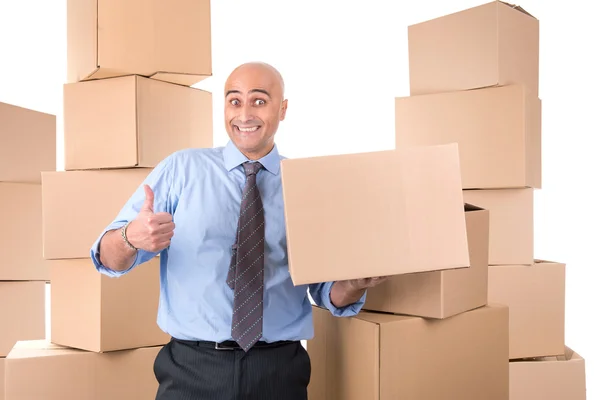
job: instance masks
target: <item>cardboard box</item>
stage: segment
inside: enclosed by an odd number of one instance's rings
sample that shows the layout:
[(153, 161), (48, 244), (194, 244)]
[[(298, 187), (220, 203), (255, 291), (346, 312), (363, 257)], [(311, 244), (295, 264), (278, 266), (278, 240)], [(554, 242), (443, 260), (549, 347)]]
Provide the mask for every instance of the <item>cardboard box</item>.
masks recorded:
[(119, 170), (59, 171), (43, 172), (42, 177), (43, 254), (46, 259), (90, 258), (90, 248), (105, 228), (111, 223), (133, 193), (143, 182), (150, 172), (151, 168), (135, 168)]
[(46, 170), (56, 170), (56, 116), (0, 102), (0, 161), (0, 182), (10, 182), (41, 183), (40, 172)]
[(49, 271), (47, 263), (43, 258), (42, 241), (42, 189), (41, 184), (31, 183), (14, 183), (0, 182), (0, 216), (3, 226), (0, 230), (0, 281), (25, 280), (49, 280)]
[(586, 389), (585, 360), (570, 348), (566, 347), (563, 355), (559, 356), (511, 361), (509, 365), (510, 381), (510, 400), (586, 400)]
[(442, 320), (430, 320), (417, 317), (399, 316), (390, 314), (361, 312), (356, 317), (346, 318), (335, 317), (328, 311), (313, 306), (315, 330), (315, 337), (306, 343), (312, 366), (311, 381), (308, 388), (310, 400), (390, 400), (403, 399), (420, 400), (443, 399), (464, 399), (509, 400), (508, 339), (508, 307), (489, 305)]
[(112, 400), (151, 399), (155, 398), (158, 386), (153, 370), (154, 361), (161, 347), (149, 347), (101, 354), (63, 347), (46, 341), (21, 341), (15, 345), (6, 360), (6, 400), (65, 400), (69, 399), (88, 400)]
[(289, 263), (292, 280), (296, 285), (310, 283), (466, 267), (470, 265), (469, 259), (458, 153), (456, 144), (437, 146), (422, 146), (409, 149), (283, 160), (281, 168)]
[(398, 275), (392, 277), (378, 286), (368, 289), (364, 310), (370, 310), (434, 318), (446, 318), (487, 304), (488, 268), (488, 249), (489, 211), (465, 203), (465, 214), (469, 247), (470, 267), (457, 269)]
[(4, 391), (5, 393), (5, 358), (0, 358), (0, 400), (5, 400)]
[(490, 215), (489, 265), (530, 265), (534, 263), (534, 189), (530, 188), (522, 189), (468, 190), (463, 191), (465, 202), (476, 204), (488, 210)]
[(508, 305), (510, 314), (510, 359), (545, 356), (554, 356), (564, 354), (565, 332), (565, 264), (557, 263), (548, 261), (536, 260), (535, 264), (528, 266), (489, 266), (488, 301)]
[(123, 77), (94, 81), (74, 83), (64, 85), (64, 124), (65, 170), (140, 167), (154, 167), (163, 159), (175, 151), (192, 147), (213, 147), (212, 112), (212, 96), (210, 92), (136, 76)]
[(45, 282), (40, 281), (22, 282), (0, 282), (0, 357), (5, 357), (17, 341), (24, 340), (43, 339), (45, 335)]
[(524, 187), (541, 188), (541, 101), (526, 90), (523, 85), (512, 85), (500, 87), (396, 98), (395, 108), (396, 148), (418, 145), (436, 145), (450, 143), (458, 143), (459, 147), (463, 189), (519, 188)]
[(67, 0), (67, 80), (71, 83), (86, 80), (107, 78), (126, 75), (139, 75), (183, 85), (190, 86), (212, 75), (211, 20), (210, 0), (178, 0), (165, 2), (157, 0)]
[(411, 95), (441, 92), (466, 90), (492, 86), (520, 83), (525, 84), (534, 95), (538, 96), (539, 76), (539, 21), (522, 8), (500, 1), (493, 1), (485, 4), (413, 25), (408, 27), (408, 40), (410, 87)]
[(160, 291), (159, 258), (157, 257), (147, 263), (118, 278), (112, 278), (97, 272), (90, 259), (54, 260), (51, 264), (51, 313), (52, 317), (51, 332), (51, 342), (65, 346), (96, 352), (103, 352), (161, 345), (167, 343), (170, 337), (157, 326), (157, 315)]

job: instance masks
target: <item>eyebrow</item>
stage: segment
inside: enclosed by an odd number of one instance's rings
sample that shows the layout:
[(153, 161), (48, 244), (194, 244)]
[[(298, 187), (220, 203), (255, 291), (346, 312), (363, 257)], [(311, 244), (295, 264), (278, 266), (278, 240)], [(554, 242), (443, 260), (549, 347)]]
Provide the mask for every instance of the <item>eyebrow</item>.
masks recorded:
[[(250, 93), (262, 93), (269, 97), (269, 98), (271, 97), (267, 90), (261, 89), (253, 89), (248, 92)], [(238, 90), (230, 90), (226, 92), (226, 97), (230, 95), (231, 94), (240, 94), (242, 93)]]

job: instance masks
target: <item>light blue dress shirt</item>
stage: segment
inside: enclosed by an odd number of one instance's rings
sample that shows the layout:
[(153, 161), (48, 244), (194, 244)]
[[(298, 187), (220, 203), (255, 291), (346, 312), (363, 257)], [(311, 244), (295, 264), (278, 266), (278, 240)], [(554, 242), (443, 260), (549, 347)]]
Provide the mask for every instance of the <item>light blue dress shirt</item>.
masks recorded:
[[(154, 212), (169, 212), (175, 221), (175, 231), (169, 247), (160, 253), (160, 296), (157, 323), (162, 330), (173, 337), (186, 340), (204, 340), (220, 342), (231, 339), (231, 329), (233, 292), (225, 282), (231, 258), (231, 248), (235, 240), (242, 190), (246, 179), (241, 164), (248, 159), (229, 141), (225, 147), (202, 149), (187, 149), (173, 153), (158, 164), (143, 182), (152, 188), (155, 195)], [(265, 267), (263, 333), (262, 341), (309, 340), (314, 336), (311, 305), (308, 292), (317, 305), (329, 309), (334, 316), (344, 317), (356, 315), (364, 304), (366, 293), (358, 302), (342, 308), (335, 307), (330, 300), (330, 292), (333, 282), (294, 286), (289, 273), (280, 166), (281, 157), (276, 147), (260, 161), (264, 167), (258, 174), (257, 181), (264, 207), (265, 219)], [(100, 235), (91, 248), (91, 257), (97, 270), (106, 275), (116, 277), (153, 258), (158, 254), (139, 250), (132, 266), (127, 271), (117, 272), (101, 265), (98, 250), (101, 237), (108, 230), (119, 228), (136, 217), (145, 199), (145, 192), (141, 184), (115, 218)]]

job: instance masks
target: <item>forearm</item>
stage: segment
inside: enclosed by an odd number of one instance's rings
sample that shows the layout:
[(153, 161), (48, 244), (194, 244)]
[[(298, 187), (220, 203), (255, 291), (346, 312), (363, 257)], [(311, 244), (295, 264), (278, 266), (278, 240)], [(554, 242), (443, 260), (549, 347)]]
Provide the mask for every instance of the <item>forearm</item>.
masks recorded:
[(116, 229), (107, 232), (101, 239), (99, 248), (100, 262), (106, 267), (116, 271), (123, 271), (129, 268), (135, 260), (137, 252), (129, 247), (124, 241), (121, 235), (120, 229)]
[(365, 292), (366, 288), (361, 289), (352, 287), (352, 284), (347, 281), (336, 281), (331, 288), (330, 299), (333, 305), (339, 308), (341, 308), (359, 301)]

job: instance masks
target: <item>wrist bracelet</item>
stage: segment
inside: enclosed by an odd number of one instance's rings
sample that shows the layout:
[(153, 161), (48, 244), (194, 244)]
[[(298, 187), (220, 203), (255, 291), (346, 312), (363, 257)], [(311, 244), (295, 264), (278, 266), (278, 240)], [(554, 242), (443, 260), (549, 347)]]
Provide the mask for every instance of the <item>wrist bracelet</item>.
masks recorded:
[(129, 242), (126, 236), (126, 230), (129, 225), (131, 222), (132, 221), (128, 221), (121, 229), (121, 235), (123, 239), (127, 246), (133, 250), (137, 251), (138, 249)]

